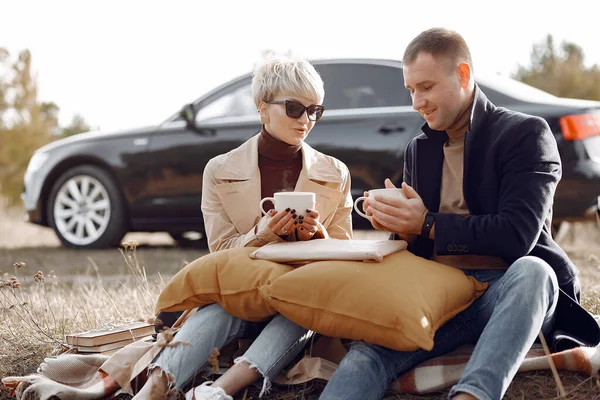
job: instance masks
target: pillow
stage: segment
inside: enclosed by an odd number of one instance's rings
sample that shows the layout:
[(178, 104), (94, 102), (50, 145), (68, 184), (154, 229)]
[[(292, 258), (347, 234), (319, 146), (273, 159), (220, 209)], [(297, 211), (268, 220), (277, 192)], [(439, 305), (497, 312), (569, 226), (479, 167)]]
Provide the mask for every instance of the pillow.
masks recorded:
[(323, 261), (311, 263), (281, 276), (270, 285), (260, 288), (261, 292), (276, 310), (289, 319), (304, 327), (328, 336), (365, 341), (401, 351), (410, 351), (420, 348), (431, 351), (435, 332), (444, 323), (466, 308), (487, 289), (487, 285), (467, 276), (458, 269), (416, 256), (406, 250), (388, 256), (380, 263), (367, 263), (355, 261)]
[(404, 249), (407, 247), (407, 242), (402, 240), (343, 240), (342, 239), (318, 239), (309, 241), (293, 242), (271, 243), (259, 248), (250, 255), (251, 258), (268, 260), (277, 262), (292, 263), (320, 260), (349, 260), (374, 261), (381, 262), (385, 256)]
[(260, 294), (258, 288), (271, 283), (278, 277), (292, 270), (293, 267), (264, 260), (251, 260), (248, 255), (257, 249), (253, 247), (246, 247), (218, 251), (199, 258), (187, 265), (171, 278), (160, 294), (155, 308), (157, 314), (161, 312), (180, 311), (214, 303), (218, 303), (231, 315), (250, 321), (260, 321), (277, 313)]

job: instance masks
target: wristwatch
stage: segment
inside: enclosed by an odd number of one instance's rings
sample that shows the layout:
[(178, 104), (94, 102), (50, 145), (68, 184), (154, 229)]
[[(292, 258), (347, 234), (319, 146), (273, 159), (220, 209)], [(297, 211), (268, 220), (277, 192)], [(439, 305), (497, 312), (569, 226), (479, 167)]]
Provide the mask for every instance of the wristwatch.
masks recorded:
[(421, 236), (423, 236), (429, 238), (430, 232), (434, 224), (435, 220), (435, 215), (429, 212), (426, 215), (421, 231)]

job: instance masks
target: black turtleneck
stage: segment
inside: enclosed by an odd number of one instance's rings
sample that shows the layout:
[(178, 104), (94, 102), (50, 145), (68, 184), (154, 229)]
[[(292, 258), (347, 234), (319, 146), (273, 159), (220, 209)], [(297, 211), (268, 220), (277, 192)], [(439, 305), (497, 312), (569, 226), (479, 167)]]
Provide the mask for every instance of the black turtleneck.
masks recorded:
[[(267, 132), (264, 126), (258, 138), (258, 154), (259, 152), (258, 165), (260, 170), (261, 182), (261, 197), (272, 197), (275, 192), (290, 191), (294, 191), (298, 178), (302, 168), (302, 155), (301, 151), (302, 144), (292, 145), (286, 143), (279, 140)], [(270, 202), (266, 202), (264, 207), (268, 210), (274, 207)]]

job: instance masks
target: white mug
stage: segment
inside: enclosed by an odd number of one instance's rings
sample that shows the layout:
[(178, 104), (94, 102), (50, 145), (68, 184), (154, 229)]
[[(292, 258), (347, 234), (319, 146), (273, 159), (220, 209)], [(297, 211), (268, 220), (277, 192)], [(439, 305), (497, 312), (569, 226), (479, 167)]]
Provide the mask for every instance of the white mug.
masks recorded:
[(356, 199), (354, 203), (354, 208), (357, 213), (364, 218), (370, 220), (373, 218), (364, 213), (359, 209), (358, 204), (361, 201), (363, 201), (369, 197), (384, 201), (393, 199), (397, 198), (406, 200), (407, 198), (402, 188), (383, 188), (381, 189), (373, 189), (368, 191), (369, 195), (368, 197), (362, 196)]
[(306, 215), (306, 209), (314, 210), (315, 206), (315, 193), (311, 192), (276, 192), (273, 197), (266, 197), (261, 200), (260, 204), (260, 208), (263, 214), (267, 214), (263, 207), (263, 202), (270, 201), (274, 204), (274, 208), (277, 212), (290, 208), (290, 210), (295, 209), (297, 215)]

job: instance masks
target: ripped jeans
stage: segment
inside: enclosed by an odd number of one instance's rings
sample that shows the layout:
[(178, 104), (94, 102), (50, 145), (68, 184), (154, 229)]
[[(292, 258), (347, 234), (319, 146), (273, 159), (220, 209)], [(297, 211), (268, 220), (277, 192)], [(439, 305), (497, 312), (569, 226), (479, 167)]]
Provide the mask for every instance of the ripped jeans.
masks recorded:
[[(199, 310), (183, 324), (176, 336), (175, 341), (188, 343), (192, 346), (181, 346), (164, 348), (149, 368), (159, 367), (163, 371), (174, 376), (176, 388), (184, 389), (192, 384), (196, 387), (200, 382), (196, 383), (192, 381), (196, 375), (207, 367), (209, 358), (213, 348), (221, 349), (233, 340), (243, 337), (251, 327), (252, 323), (230, 315), (218, 304), (213, 304)], [(292, 322), (278, 313), (265, 327), (243, 356), (236, 358), (235, 363), (245, 361), (258, 370), (263, 377), (263, 383), (260, 397), (270, 389), (272, 379), (301, 352), (310, 339), (313, 333)]]

